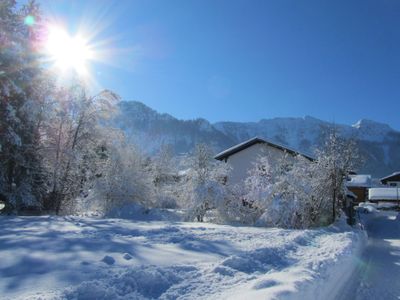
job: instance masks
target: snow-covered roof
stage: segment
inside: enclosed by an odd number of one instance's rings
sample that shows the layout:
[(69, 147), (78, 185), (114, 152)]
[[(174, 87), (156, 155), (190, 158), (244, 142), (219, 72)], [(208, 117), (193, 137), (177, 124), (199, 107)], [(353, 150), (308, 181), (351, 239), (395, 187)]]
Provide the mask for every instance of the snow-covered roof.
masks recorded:
[(370, 188), (369, 191), (369, 200), (373, 201), (382, 200), (389, 200), (396, 201), (400, 199), (400, 189), (396, 188)]
[(381, 182), (390, 181), (390, 179), (392, 179), (394, 177), (400, 176), (400, 171), (396, 172), (395, 172), (390, 175), (384, 177), (380, 179)]
[(286, 146), (257, 137), (253, 138), (236, 145), (221, 152), (214, 157), (214, 158), (218, 160), (222, 160), (234, 154), (254, 145), (255, 144), (262, 143), (274, 147), (278, 149), (289, 153), (293, 155), (301, 155), (306, 158), (313, 161), (316, 159), (311, 156), (312, 155), (305, 154), (298, 151), (290, 148)]
[(371, 187), (371, 175), (349, 175), (349, 179), (346, 183), (346, 186), (349, 187)]

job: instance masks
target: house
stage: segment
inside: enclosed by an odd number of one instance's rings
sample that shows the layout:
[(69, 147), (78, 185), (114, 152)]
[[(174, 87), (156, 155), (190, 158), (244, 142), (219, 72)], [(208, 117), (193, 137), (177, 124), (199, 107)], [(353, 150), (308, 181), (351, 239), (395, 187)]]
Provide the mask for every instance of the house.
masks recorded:
[(349, 175), (347, 179), (346, 184), (347, 189), (356, 195), (356, 198), (354, 202), (356, 205), (361, 202), (365, 202), (368, 198), (368, 191), (370, 187), (371, 189), (372, 183), (371, 175), (359, 174), (361, 175), (353, 174), (353, 175)]
[(399, 187), (400, 185), (400, 172), (395, 172), (392, 174), (387, 176), (380, 179), (380, 181), (383, 185), (387, 185), (393, 187)]
[(369, 189), (369, 199), (371, 202), (386, 203), (390, 203), (397, 206), (400, 206), (400, 172), (396, 172), (380, 179), (381, 184), (385, 187), (379, 187)]
[(227, 181), (232, 184), (238, 183), (247, 178), (249, 170), (251, 170), (259, 157), (263, 155), (268, 155), (271, 159), (271, 163), (277, 162), (286, 155), (288, 154), (292, 156), (301, 155), (311, 161), (315, 161), (313, 157), (290, 148), (261, 138), (255, 137), (221, 152), (214, 157), (216, 159), (228, 163), (232, 169), (231, 173)]

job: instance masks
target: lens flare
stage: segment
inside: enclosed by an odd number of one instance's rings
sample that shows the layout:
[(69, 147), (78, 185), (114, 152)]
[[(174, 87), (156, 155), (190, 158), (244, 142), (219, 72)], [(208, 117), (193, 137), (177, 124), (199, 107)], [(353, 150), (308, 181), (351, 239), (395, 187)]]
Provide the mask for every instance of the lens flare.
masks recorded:
[(28, 26), (32, 26), (35, 25), (36, 21), (35, 23), (35, 17), (31, 15), (27, 15), (29, 16), (26, 16), (24, 20), (24, 24)]
[(56, 67), (63, 71), (71, 70), (72, 69), (80, 75), (87, 75), (87, 67), (88, 61), (94, 58), (93, 53), (85, 38), (79, 35), (71, 36), (63, 29), (55, 26), (48, 27), (48, 35), (46, 45), (46, 51), (50, 59)]

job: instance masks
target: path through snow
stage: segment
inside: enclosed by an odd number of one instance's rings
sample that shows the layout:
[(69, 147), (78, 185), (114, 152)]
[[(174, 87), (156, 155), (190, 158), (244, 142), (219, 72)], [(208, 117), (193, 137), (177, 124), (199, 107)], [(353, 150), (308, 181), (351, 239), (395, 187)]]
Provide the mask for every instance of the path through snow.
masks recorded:
[(358, 300), (381, 299), (400, 299), (400, 216), (395, 212), (379, 212), (374, 214), (362, 216), (369, 237), (368, 242), (360, 258), (357, 268), (345, 289), (338, 295), (337, 299), (343, 300), (352, 299)]

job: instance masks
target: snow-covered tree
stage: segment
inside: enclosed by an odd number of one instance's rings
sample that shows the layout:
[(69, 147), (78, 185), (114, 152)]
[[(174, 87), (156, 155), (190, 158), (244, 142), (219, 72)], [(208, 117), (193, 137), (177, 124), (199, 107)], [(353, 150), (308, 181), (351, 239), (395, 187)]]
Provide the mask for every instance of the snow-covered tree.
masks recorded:
[[(51, 87), (51, 81), (40, 66), (39, 56), (36, 47), (40, 37), (41, 24), (40, 13), (37, 5), (33, 1), (19, 8), (14, 0), (6, 0), (1, 2), (0, 9), (0, 138), (0, 197), (6, 201), (6, 210), (19, 210), (25, 207), (39, 206), (41, 198), (45, 192), (44, 186), (45, 176), (39, 152), (40, 130), (44, 116), (43, 105)], [(23, 22), (27, 16), (34, 20), (34, 24)]]
[(153, 197), (154, 205), (163, 208), (176, 208), (178, 205), (178, 200), (180, 192), (180, 178), (178, 170), (178, 161), (176, 157), (174, 157), (171, 145), (163, 144), (156, 155), (150, 159), (148, 170), (149, 170), (153, 185)]
[(146, 161), (143, 155), (132, 145), (127, 144), (117, 136), (105, 151), (105, 162), (98, 171), (91, 187), (87, 201), (93, 202), (102, 209), (105, 213), (113, 209), (129, 203), (137, 203), (147, 207), (152, 206), (152, 184), (150, 175), (146, 169)]
[(325, 147), (317, 151), (315, 162), (311, 162), (301, 156), (297, 157), (289, 171), (284, 173), (276, 184), (276, 188), (286, 213), (279, 223), (284, 227), (297, 228), (305, 228), (326, 225), (335, 221), (340, 211), (344, 207), (342, 202), (345, 198), (345, 182), (349, 172), (354, 170), (357, 166), (359, 162), (359, 157), (357, 147), (353, 140), (347, 140), (339, 139), (334, 131), (328, 137), (325, 143)]
[(225, 185), (228, 172), (228, 168), (225, 163), (218, 162), (213, 157), (211, 149), (206, 144), (198, 144), (195, 149), (193, 154), (187, 159), (187, 164), (188, 170), (186, 173), (186, 182), (184, 185), (184, 193), (187, 203), (188, 211), (187, 220), (195, 220), (202, 222), (206, 213), (209, 209), (216, 208), (223, 202), (225, 194)]
[(277, 173), (273, 184), (271, 188), (270, 201), (269, 205), (264, 207), (264, 212), (258, 223), (263, 225), (290, 228), (306, 228), (311, 225), (310, 221), (314, 199), (312, 195), (312, 184), (314, 167), (314, 163), (299, 154), (298, 156), (294, 157), (285, 156), (286, 164), (283, 159), (281, 162), (281, 172)]
[(57, 213), (71, 211), (75, 204), (75, 199), (85, 197), (97, 178), (105, 170), (112, 172), (106, 168), (110, 163), (109, 158), (114, 157), (113, 164), (117, 166), (118, 157), (122, 157), (125, 150), (118, 149), (110, 143), (115, 131), (108, 126), (107, 120), (117, 112), (118, 95), (106, 90), (94, 96), (88, 96), (84, 85), (80, 83), (63, 83), (55, 81), (56, 75), (46, 70), (40, 52), (41, 38), (43, 29), (40, 10), (34, 1), (22, 6), (18, 5), (12, 0), (5, 0), (0, 3), (0, 183), (0, 199), (6, 203), (6, 211), (17, 211), (31, 207), (53, 211)]
[(254, 225), (257, 220), (260, 216), (262, 212), (259, 207), (255, 205), (248, 201), (246, 197), (244, 184), (227, 185), (224, 192), (224, 199), (217, 207), (220, 222), (230, 224), (235, 223), (249, 225)]
[(118, 96), (107, 90), (91, 97), (87, 96), (85, 89), (79, 84), (66, 89), (62, 89), (56, 94), (52, 116), (45, 132), (46, 138), (43, 142), (43, 155), (46, 168), (51, 175), (49, 182), (49, 194), (45, 202), (45, 208), (59, 213), (62, 208), (66, 205), (70, 206), (72, 201), (79, 195), (86, 192), (100, 165), (105, 162), (104, 153), (107, 143), (109, 132), (106, 121), (117, 111)]
[[(273, 226), (289, 228), (306, 228), (330, 224), (335, 220), (342, 206), (341, 202), (345, 196), (345, 184), (346, 177), (357, 165), (359, 161), (357, 148), (353, 140), (341, 140), (337, 138), (336, 134), (332, 133), (328, 138), (324, 148), (318, 151), (314, 162), (300, 155), (296, 156), (286, 155), (278, 162), (271, 163), (270, 158), (266, 155), (259, 158), (250, 172), (242, 189), (243, 193), (240, 198), (244, 205), (239, 205), (240, 201), (230, 201), (231, 214), (244, 223), (250, 224), (254, 223), (263, 226)], [(247, 217), (243, 212), (247, 204)]]
[[(273, 226), (276, 222), (267, 219), (278, 217), (276, 210), (279, 207), (276, 205), (278, 192), (277, 194), (279, 180), (281, 175), (288, 170), (288, 156), (285, 155), (277, 162), (272, 163), (271, 158), (266, 152), (258, 158), (248, 173), (248, 177), (243, 182), (232, 185), (228, 185), (225, 192), (225, 196), (223, 204), (219, 208), (220, 215), (223, 221), (228, 222), (235, 222), (249, 225), (253, 225), (258, 222), (262, 215), (265, 226)], [(290, 163), (294, 163), (291, 159)]]
[(355, 141), (351, 139), (346, 140), (338, 137), (337, 133), (333, 130), (330, 134), (325, 143), (324, 147), (316, 152), (316, 159), (314, 181), (314, 189), (317, 199), (327, 198), (321, 206), (325, 206), (325, 210), (330, 212), (331, 216), (323, 215), (324, 220), (320, 220), (325, 223), (333, 222), (337, 217), (339, 212), (342, 207), (342, 202), (345, 197), (345, 182), (350, 172), (355, 170), (359, 165), (361, 161), (361, 158)]
[(166, 144), (162, 144), (157, 154), (153, 157), (152, 162), (152, 169), (154, 180), (154, 185), (157, 186), (161, 185), (165, 181), (167, 180), (168, 175), (174, 172), (174, 163), (173, 150), (171, 145)]
[[(271, 163), (271, 158), (267, 153), (258, 158), (253, 167), (249, 172), (248, 176), (243, 185), (244, 194), (242, 202), (244, 207), (248, 206), (250, 213), (245, 223), (256, 223), (261, 216), (265, 219), (278, 216), (275, 210), (279, 208), (276, 204), (276, 194), (277, 183), (280, 175), (284, 172), (287, 167), (287, 161), (286, 163), (287, 156), (285, 155), (278, 161), (280, 162)], [(274, 222), (268, 221), (270, 225)]]

